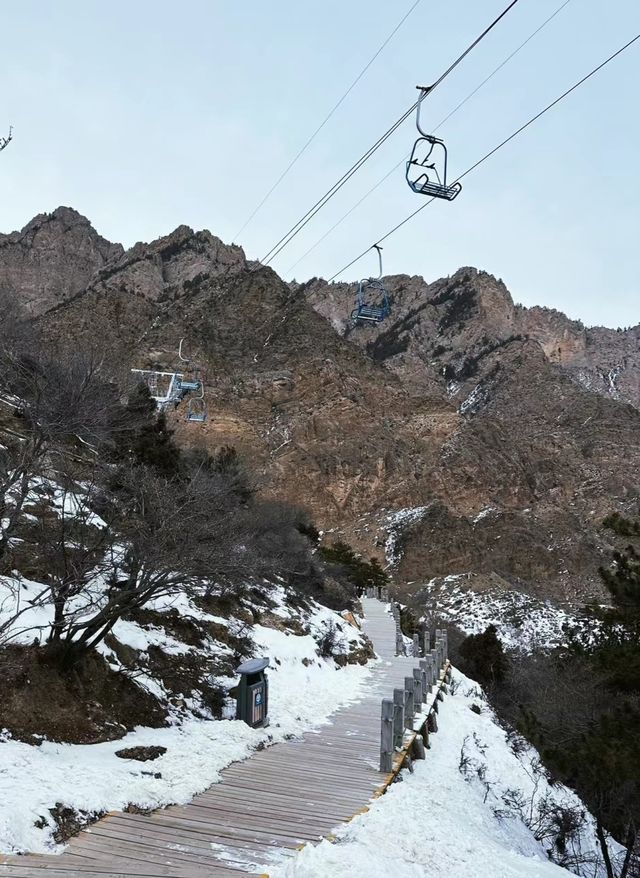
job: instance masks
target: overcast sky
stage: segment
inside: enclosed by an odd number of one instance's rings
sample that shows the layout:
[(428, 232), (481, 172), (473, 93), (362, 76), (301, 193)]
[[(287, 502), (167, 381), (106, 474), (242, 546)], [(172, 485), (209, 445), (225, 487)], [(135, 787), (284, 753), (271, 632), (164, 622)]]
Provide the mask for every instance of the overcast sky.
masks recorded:
[[(125, 0), (25, 0), (2, 4), (0, 135), (13, 123), (15, 139), (0, 156), (0, 232), (21, 228), (33, 215), (68, 204), (87, 216), (102, 235), (127, 246), (166, 234), (180, 224), (207, 228), (229, 243), (270, 186), (410, 6), (413, 0), (272, 0), (268, 2)], [(465, 180), (463, 192), (454, 203), (436, 202), (384, 243), (385, 273), (421, 274), (430, 281), (470, 264), (504, 278), (516, 301), (559, 308), (588, 324), (625, 326), (639, 323), (640, 202), (638, 85), (640, 69), (640, 42)], [(422, 0), (273, 196), (237, 240), (252, 258), (260, 258), (416, 98), (415, 85), (432, 82), (506, 4), (506, 0)], [(574, 0), (438, 132), (448, 143), (451, 173), (459, 173), (640, 30), (639, 0)], [(291, 266), (380, 178), (409, 153), (415, 133), (410, 119), (273, 264), (285, 278), (329, 277), (422, 202), (409, 190), (401, 167), (340, 226), (291, 271)], [(520, 0), (507, 17), (424, 104), (425, 125), (435, 125), (540, 24), (563, 0)], [(340, 277), (347, 280), (374, 272), (376, 260), (370, 255)]]

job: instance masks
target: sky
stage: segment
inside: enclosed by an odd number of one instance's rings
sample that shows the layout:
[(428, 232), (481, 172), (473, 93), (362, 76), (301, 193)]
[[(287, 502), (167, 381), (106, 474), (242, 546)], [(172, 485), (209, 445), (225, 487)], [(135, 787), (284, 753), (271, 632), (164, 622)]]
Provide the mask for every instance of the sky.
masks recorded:
[[(127, 246), (155, 239), (183, 223), (242, 245), (250, 258), (261, 258), (416, 99), (415, 85), (432, 83), (505, 6), (507, 0), (422, 0), (252, 221), (238, 234), (257, 204), (412, 4), (413, 0), (245, 0), (184, 0), (179, 4), (165, 0), (57, 0), (2, 3), (0, 137), (13, 125), (15, 138), (0, 156), (0, 232), (21, 228), (35, 215), (67, 204), (87, 216), (102, 235)], [(469, 176), (456, 202), (434, 202), (384, 243), (384, 273), (422, 274), (429, 282), (470, 264), (504, 279), (517, 303), (554, 307), (590, 325), (629, 326), (639, 323), (640, 205), (638, 83), (640, 68), (640, 41)], [(640, 30), (640, 4), (635, 0), (570, 0), (554, 19), (437, 131), (448, 145), (450, 176), (459, 174)], [(408, 119), (272, 264), (285, 279), (333, 275), (423, 202), (410, 191), (400, 167), (303, 260), (299, 260), (364, 194), (410, 152), (416, 133), (413, 119)], [(423, 104), (424, 125), (433, 128), (562, 4), (563, 0), (518, 0), (518, 4)], [(337, 279), (351, 280), (377, 272), (376, 259), (371, 252)]]

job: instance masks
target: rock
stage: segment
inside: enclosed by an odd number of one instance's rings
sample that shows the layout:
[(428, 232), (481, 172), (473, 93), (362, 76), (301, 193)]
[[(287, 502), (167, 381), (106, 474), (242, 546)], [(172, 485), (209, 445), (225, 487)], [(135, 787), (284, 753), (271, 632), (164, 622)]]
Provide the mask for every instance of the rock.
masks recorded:
[(138, 761), (152, 761), (167, 753), (167, 748), (162, 746), (153, 745), (151, 746), (136, 746), (115, 751), (116, 756), (123, 759), (132, 759)]
[(121, 245), (111, 243), (100, 236), (93, 228), (88, 220), (71, 208), (59, 207), (53, 213), (38, 215), (19, 232), (0, 234), (0, 286), (14, 290), (27, 311), (35, 316), (43, 313), (83, 292), (96, 272), (111, 260), (120, 257), (124, 251)]

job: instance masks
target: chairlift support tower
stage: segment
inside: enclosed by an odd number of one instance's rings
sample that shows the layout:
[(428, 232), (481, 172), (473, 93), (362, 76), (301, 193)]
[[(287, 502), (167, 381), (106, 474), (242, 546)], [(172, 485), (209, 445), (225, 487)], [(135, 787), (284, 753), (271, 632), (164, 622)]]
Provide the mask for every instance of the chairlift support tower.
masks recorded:
[[(183, 355), (183, 348), (184, 338), (181, 337), (178, 350), (178, 358), (186, 367), (190, 374), (186, 377), (183, 371), (171, 371), (132, 369), (132, 373), (140, 375), (147, 385), (151, 396), (156, 403), (158, 409), (163, 410), (172, 404), (177, 407), (185, 397), (189, 396), (186, 418), (189, 422), (203, 423), (207, 417), (207, 410), (204, 398), (204, 384), (200, 368), (191, 364), (191, 359)], [(163, 388), (165, 392), (159, 392), (159, 387)]]

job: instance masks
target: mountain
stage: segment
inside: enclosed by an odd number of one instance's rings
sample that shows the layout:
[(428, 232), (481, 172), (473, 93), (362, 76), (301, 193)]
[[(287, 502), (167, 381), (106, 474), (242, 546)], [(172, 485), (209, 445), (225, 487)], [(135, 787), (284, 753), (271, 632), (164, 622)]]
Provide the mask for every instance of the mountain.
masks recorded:
[(209, 418), (203, 426), (185, 423), (181, 409), (171, 415), (178, 439), (187, 444), (232, 445), (251, 459), (259, 474), (261, 493), (306, 505), (330, 538), (345, 538), (368, 554), (388, 554), (400, 582), (424, 582), (438, 576), (466, 573), (494, 575), (513, 588), (574, 603), (602, 594), (597, 570), (610, 546), (599, 524), (607, 513), (636, 504), (640, 482), (640, 330), (587, 329), (556, 311), (515, 305), (503, 282), (471, 267), (428, 285), (421, 277), (387, 277), (394, 312), (380, 327), (351, 327), (348, 320), (356, 286), (313, 281), (288, 286), (270, 269), (247, 261), (241, 249), (184, 226), (151, 244), (137, 244), (127, 251), (104, 240), (76, 213), (62, 207), (46, 218), (37, 218), (22, 231), (0, 238), (0, 278), (36, 315), (43, 332), (52, 339), (92, 345), (105, 356), (121, 379), (133, 368), (178, 368), (177, 349), (182, 336), (191, 356), (204, 367)]
[(71, 208), (61, 206), (51, 213), (37, 215), (21, 231), (0, 235), (0, 285), (14, 290), (29, 313), (38, 315), (82, 292), (95, 273), (110, 260), (117, 258), (123, 253), (122, 245), (109, 243), (95, 231), (87, 219)]
[(587, 328), (556, 310), (539, 307), (527, 308), (515, 304), (505, 285), (491, 275), (473, 268), (461, 268), (451, 277), (428, 284), (421, 277), (393, 276), (384, 279), (393, 308), (391, 317), (378, 327), (352, 327), (349, 316), (356, 289), (354, 284), (330, 284), (316, 279), (303, 287), (311, 304), (330, 321), (336, 330), (364, 347), (373, 358), (400, 373), (405, 381), (424, 382), (427, 374), (452, 396), (457, 396), (492, 367), (492, 355), (510, 342), (528, 339), (536, 342), (549, 362), (558, 366), (575, 381), (590, 390), (640, 407), (640, 325), (629, 329)]

